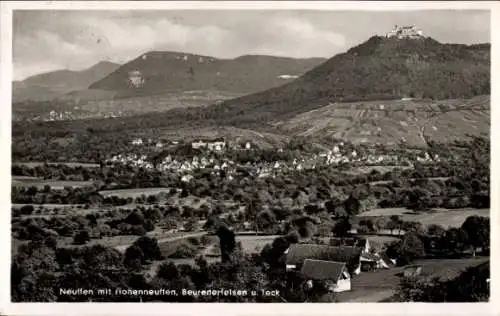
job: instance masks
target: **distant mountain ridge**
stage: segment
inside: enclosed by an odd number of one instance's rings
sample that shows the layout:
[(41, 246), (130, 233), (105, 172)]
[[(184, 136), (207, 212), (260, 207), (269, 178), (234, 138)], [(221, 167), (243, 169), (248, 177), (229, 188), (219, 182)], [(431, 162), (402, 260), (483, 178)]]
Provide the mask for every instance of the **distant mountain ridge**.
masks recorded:
[(29, 77), (24, 80), (13, 82), (13, 99), (16, 101), (34, 98), (37, 100), (44, 99), (48, 99), (63, 95), (78, 90), (87, 89), (90, 84), (104, 77), (118, 68), (121, 65), (107, 61), (102, 61), (89, 68), (80, 71), (64, 70), (59, 70), (40, 74)]
[(293, 77), (304, 73), (325, 60), (321, 58), (297, 59), (285, 57), (279, 57), (260, 55), (246, 55), (231, 59), (220, 59), (208, 56), (177, 52), (152, 51), (144, 54), (125, 64), (104, 78), (90, 85), (90, 89), (97, 89), (127, 92), (132, 96), (154, 94), (173, 91), (214, 90), (238, 93), (252, 93), (281, 85), (289, 81), (287, 75)]

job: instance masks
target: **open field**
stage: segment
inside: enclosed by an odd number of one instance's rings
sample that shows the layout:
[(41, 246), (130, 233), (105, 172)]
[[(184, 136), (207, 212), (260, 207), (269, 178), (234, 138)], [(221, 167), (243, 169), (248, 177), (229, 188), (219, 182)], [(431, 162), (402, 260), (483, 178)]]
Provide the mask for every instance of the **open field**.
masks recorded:
[(395, 169), (400, 169), (402, 170), (407, 169), (411, 169), (412, 167), (400, 165), (368, 165), (364, 166), (359, 166), (343, 172), (353, 175), (358, 175), (370, 173), (375, 170), (381, 173), (386, 173), (391, 171)]
[(99, 191), (99, 195), (100, 194), (105, 197), (112, 196), (117, 196), (122, 198), (126, 198), (130, 197), (135, 198), (140, 196), (144, 194), (145, 195), (153, 195), (161, 193), (161, 192), (168, 193), (169, 189), (170, 188), (166, 188), (162, 187), (160, 188), (157, 187), (153, 188), (143, 188), (129, 189), (107, 190)]
[[(377, 181), (369, 182), (370, 185), (381, 185), (390, 184), (394, 182), (393, 180), (380, 180), (382, 181)], [(433, 181), (445, 181), (449, 179), (451, 177), (428, 177), (430, 178), (425, 178), (426, 180)], [(410, 179), (406, 179), (410, 182), (414, 182), (419, 180), (421, 179), (415, 178), (408, 178)]]
[[(91, 163), (68, 162), (49, 162), (48, 165), (67, 165), (65, 166), (76, 168), (74, 167), (95, 168), (99, 168), (100, 166), (99, 164)], [(13, 162), (12, 165), (16, 165), (29, 167), (30, 168), (34, 168), (38, 166), (42, 166), (46, 163), (42, 162)]]
[[(270, 243), (279, 236), (275, 235), (276, 236), (236, 236), (236, 242), (241, 242), (244, 253), (259, 253), (266, 244)], [(201, 237), (204, 233), (185, 233), (181, 236), (163, 239), (159, 239), (158, 242), (161, 251), (164, 256), (167, 257), (174, 252), (177, 246), (186, 241), (187, 238), (192, 237)], [(195, 257), (192, 258), (168, 258), (166, 261), (172, 262), (176, 264), (182, 264), (195, 265)], [(199, 253), (204, 255), (205, 259), (210, 262), (220, 261), (220, 257), (208, 256), (211, 248), (209, 246)], [(215, 236), (210, 236), (213, 243), (212, 245), (218, 243), (218, 238)], [(126, 246), (115, 247), (120, 250), (126, 249)], [(149, 272), (153, 272), (155, 268), (154, 263)]]
[[(148, 236), (156, 238), (160, 247), (161, 253), (167, 253), (171, 249), (174, 242), (178, 242), (190, 237), (200, 237), (206, 234), (206, 232), (189, 233), (183, 232), (179, 232), (177, 233), (167, 233), (164, 235), (154, 235), (148, 234)], [(114, 246), (117, 250), (124, 252), (139, 236), (130, 236), (134, 237), (131, 242), (127, 242), (123, 240), (119, 243)], [(118, 236), (121, 237), (129, 237), (127, 236)]]
[(46, 180), (39, 178), (32, 177), (28, 177), (20, 176), (22, 177), (12, 176), (12, 185), (22, 187), (29, 187), (34, 186), (38, 188), (42, 188), (46, 185), (48, 185), (53, 189), (63, 189), (66, 187), (70, 187), (75, 188), (79, 187), (92, 186), (94, 181), (72, 181), (50, 180)]
[[(363, 272), (351, 280), (351, 291), (338, 293), (338, 298), (340, 302), (378, 302), (389, 298), (394, 295), (400, 281), (400, 274), (404, 271), (404, 267), (398, 267), (390, 269), (383, 269), (370, 272)], [(455, 276), (460, 272), (471, 266), (485, 262), (490, 259), (487, 257), (476, 257), (478, 258), (459, 259), (419, 260), (414, 263), (422, 266), (422, 275), (438, 275), (444, 277), (451, 277)]]
[(281, 236), (277, 235), (272, 235), (268, 236), (236, 236), (236, 242), (241, 242), (243, 251), (250, 254), (253, 253), (260, 253), (266, 244), (270, 244), (274, 241), (273, 240)]
[(417, 221), (425, 225), (437, 224), (445, 227), (460, 227), (467, 217), (475, 215), (489, 217), (490, 213), (490, 209), (469, 209), (471, 208), (454, 210), (442, 209), (436, 209), (432, 212), (426, 212), (416, 213), (405, 208), (386, 208), (382, 209), (376, 209), (358, 214), (358, 217), (370, 217), (387, 216), (398, 215), (405, 221)]
[[(131, 235), (119, 235), (121, 236), (105, 237), (98, 239), (92, 239), (85, 245), (73, 245), (73, 238), (67, 237), (62, 237), (58, 239), (60, 246), (71, 247), (80, 247), (96, 245), (102, 245), (106, 247), (112, 247), (122, 252), (126, 252), (124, 251), (137, 240), (141, 236)], [(197, 233), (176, 232), (168, 231), (159, 231), (158, 229), (148, 233), (145, 235), (157, 239), (161, 249), (163, 243), (169, 243), (191, 237), (197, 237), (206, 234), (205, 232)]]

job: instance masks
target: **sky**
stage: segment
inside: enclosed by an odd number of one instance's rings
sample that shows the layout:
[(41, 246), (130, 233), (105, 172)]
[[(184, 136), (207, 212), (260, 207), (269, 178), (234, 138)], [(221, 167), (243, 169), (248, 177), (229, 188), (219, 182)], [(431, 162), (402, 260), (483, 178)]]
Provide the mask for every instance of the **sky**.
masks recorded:
[(415, 25), (427, 35), (441, 42), (470, 44), (490, 42), (490, 11), (468, 10), (385, 11), (312, 11), (242, 10), (238, 11), (216, 10), (205, 11), (197, 10), (181, 10), (145, 11), (133, 10), (107, 11), (15, 10), (13, 18), (13, 54), (14, 80), (21, 80), (35, 74), (61, 69), (82, 70), (102, 61), (125, 63), (148, 51), (172, 51), (199, 54), (222, 58), (232, 58), (248, 54), (260, 54), (301, 58), (318, 57), (328, 58), (345, 51), (375, 35), (384, 35), (395, 25)]

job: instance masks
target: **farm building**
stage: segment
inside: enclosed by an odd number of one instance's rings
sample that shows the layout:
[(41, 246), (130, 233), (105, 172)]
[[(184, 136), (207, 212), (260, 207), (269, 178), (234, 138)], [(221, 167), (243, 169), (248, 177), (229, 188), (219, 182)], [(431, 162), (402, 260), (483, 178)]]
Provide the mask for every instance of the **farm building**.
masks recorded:
[(328, 261), (322, 260), (306, 259), (301, 269), (301, 273), (307, 280), (308, 287), (314, 287), (314, 282), (319, 281), (324, 282), (327, 288), (331, 292), (342, 292), (351, 290), (351, 277), (347, 270), (345, 263), (341, 262)]
[(192, 142), (192, 145), (191, 143), (193, 149), (197, 149), (204, 148), (207, 146), (207, 143), (203, 141), (194, 141), (196, 142)]
[(370, 271), (376, 269), (386, 269), (395, 266), (390, 259), (379, 254), (379, 250), (383, 247), (377, 243), (369, 240), (365, 238), (338, 238), (334, 237), (330, 239), (330, 246), (343, 246), (356, 247), (361, 249), (360, 261), (361, 265), (361, 271)]
[(226, 145), (227, 144), (223, 141), (217, 141), (206, 144), (208, 145), (208, 149), (214, 151), (220, 151), (224, 149), (225, 149)]
[(385, 258), (381, 255), (367, 252), (362, 252), (360, 259), (361, 265), (361, 271), (369, 271), (377, 269), (386, 269), (390, 268), (394, 266), (394, 264), (389, 258)]
[(339, 247), (313, 244), (293, 244), (285, 251), (286, 259), (286, 270), (297, 270), (301, 269), (306, 259), (320, 260), (336, 262), (344, 262), (350, 274), (359, 274), (361, 270), (360, 256), (361, 256), (362, 249), (358, 247), (338, 246)]
[(137, 139), (132, 140), (132, 145), (142, 145), (143, 143), (143, 142), (141, 138), (137, 138)]

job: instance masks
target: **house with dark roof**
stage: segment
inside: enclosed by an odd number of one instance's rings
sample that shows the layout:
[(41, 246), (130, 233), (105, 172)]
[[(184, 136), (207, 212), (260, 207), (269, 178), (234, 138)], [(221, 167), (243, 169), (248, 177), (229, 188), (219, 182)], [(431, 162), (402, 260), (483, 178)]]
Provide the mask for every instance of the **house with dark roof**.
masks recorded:
[(388, 256), (386, 251), (383, 251), (378, 254), (381, 260), (383, 261), (382, 268), (392, 268), (396, 266), (396, 259), (392, 259)]
[(315, 282), (322, 282), (330, 292), (342, 292), (351, 290), (351, 280), (350, 275), (347, 270), (346, 264), (343, 262), (328, 261), (311, 259), (306, 259), (303, 264), (301, 269), (301, 273), (307, 280), (308, 287), (313, 287)]
[(312, 244), (293, 244), (285, 251), (286, 259), (286, 270), (300, 270), (306, 259), (340, 262), (344, 262), (348, 271), (351, 275), (360, 273), (360, 259), (362, 248), (357, 247), (339, 246), (332, 246)]

